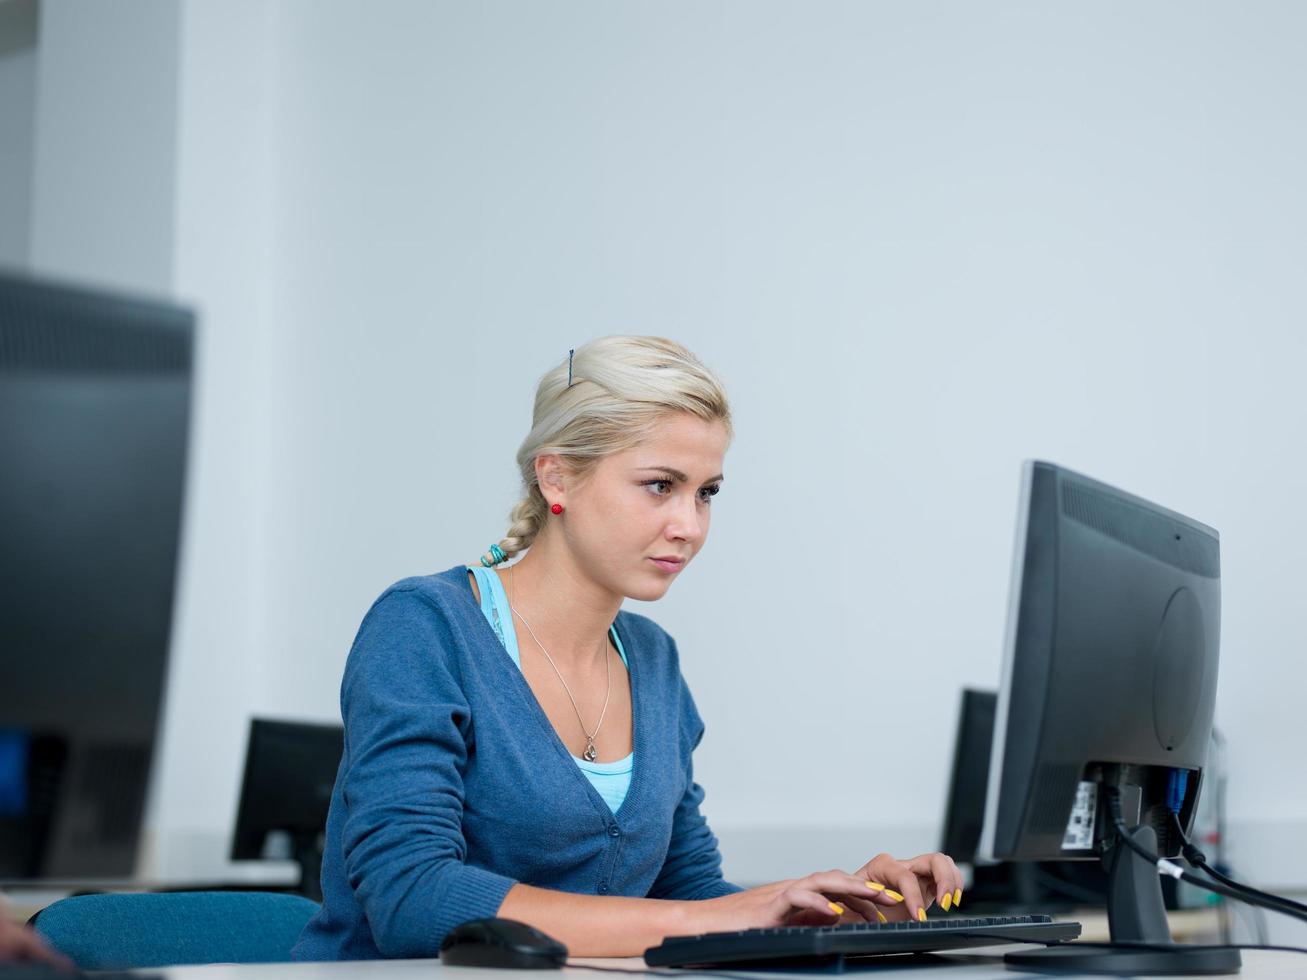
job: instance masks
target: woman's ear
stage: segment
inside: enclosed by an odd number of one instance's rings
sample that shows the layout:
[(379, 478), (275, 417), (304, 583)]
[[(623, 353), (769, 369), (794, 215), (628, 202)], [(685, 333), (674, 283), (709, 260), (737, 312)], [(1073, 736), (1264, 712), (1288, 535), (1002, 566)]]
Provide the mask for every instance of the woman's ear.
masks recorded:
[(549, 497), (551, 493), (561, 493), (566, 491), (565, 478), (565, 471), (560, 458), (554, 454), (538, 456), (534, 464), (538, 483), (545, 496)]

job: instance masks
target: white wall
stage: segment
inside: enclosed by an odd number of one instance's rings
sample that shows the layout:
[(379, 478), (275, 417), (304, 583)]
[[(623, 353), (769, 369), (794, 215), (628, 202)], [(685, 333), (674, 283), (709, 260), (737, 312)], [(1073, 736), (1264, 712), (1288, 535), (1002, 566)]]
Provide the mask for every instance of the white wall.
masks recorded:
[[(182, 3), (170, 289), (202, 306), (207, 365), (172, 699), (166, 748), (158, 815), (161, 832), (201, 855), (224, 846), (240, 754), (211, 735), (235, 733), (249, 711), (333, 719), (342, 661), (364, 610), (390, 580), (475, 559), (503, 531), (536, 378), (589, 337), (623, 331), (676, 336), (725, 377), (738, 424), (708, 547), (660, 604), (628, 603), (672, 631), (709, 729), (697, 763), (730, 874), (746, 882), (936, 845), (959, 686), (997, 683), (1020, 460), (1049, 457), (1220, 528), (1224, 555), (1223, 669), (1218, 721), (1229, 737), (1236, 856), (1267, 884), (1307, 884), (1307, 865), (1274, 852), (1307, 824), (1307, 788), (1291, 780), (1307, 631), (1297, 613), (1307, 468), (1299, 448), (1307, 419), (1298, 379), (1303, 361), (1307, 69), (1297, 51), (1307, 12), (1295, 3), (808, 3), (284, 3), (267, 12), (241, 6), (232, 27), (196, 3)], [(203, 778), (186, 767), (197, 752), (209, 753)]]
[[(389, 579), (474, 558), (502, 529), (535, 378), (583, 339), (607, 332), (662, 332), (683, 339), (726, 377), (740, 421), (709, 549), (653, 613), (678, 637), (710, 730), (699, 764), (731, 869), (734, 834), (758, 863), (783, 840), (828, 838), (873, 854), (883, 839), (929, 848), (942, 805), (958, 685), (996, 683), (1020, 459), (1049, 457), (1209, 521), (1225, 535), (1226, 656), (1219, 718), (1231, 737), (1235, 818), (1307, 820), (1307, 789), (1274, 778), (1300, 693), (1273, 678), (1302, 675), (1293, 557), (1305, 538), (1298, 502), (1307, 472), (1291, 450), (1303, 433), (1301, 299), (1293, 271), (1303, 259), (1303, 70), (1293, 51), (1304, 17), (1296, 6), (1165, 5), (528, 5), (341, 7), (284, 6), (278, 159), (279, 269), (269, 481), (274, 579), (293, 586), (268, 609), (272, 690), (298, 688), (296, 710), (329, 715), (347, 642), (368, 602)], [(301, 589), (305, 568), (331, 570)]]
[(261, 869), (225, 863), (245, 755), (248, 721), (263, 697), (265, 651), (258, 620), (266, 559), (261, 496), (265, 491), (266, 350), (271, 329), (274, 232), (272, 164), (275, 103), (271, 79), (277, 8), (260, 0), (221, 3), (193, 2), (179, 6), (180, 73), (178, 86), (174, 293), (197, 309), (200, 336), (187, 526), (174, 645), (174, 668), (157, 777), (155, 852), (148, 870), (166, 877), (259, 877)]

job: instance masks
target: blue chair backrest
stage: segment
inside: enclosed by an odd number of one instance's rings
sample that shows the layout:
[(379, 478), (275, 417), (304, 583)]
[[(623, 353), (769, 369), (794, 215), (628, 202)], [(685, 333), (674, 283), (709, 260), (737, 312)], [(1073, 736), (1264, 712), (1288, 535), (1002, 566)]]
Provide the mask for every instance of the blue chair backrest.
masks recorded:
[(181, 892), (83, 895), (60, 900), (41, 911), (31, 922), (38, 933), (85, 970), (127, 969), (187, 964), (289, 962), (290, 952), (306, 923), (320, 909), (317, 903), (301, 896), (266, 892)]

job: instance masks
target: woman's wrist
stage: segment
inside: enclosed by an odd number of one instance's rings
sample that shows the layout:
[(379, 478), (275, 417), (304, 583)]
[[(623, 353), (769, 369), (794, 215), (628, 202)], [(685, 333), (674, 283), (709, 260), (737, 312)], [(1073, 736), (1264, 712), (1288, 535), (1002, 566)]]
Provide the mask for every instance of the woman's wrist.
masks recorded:
[(713, 932), (729, 931), (763, 924), (750, 921), (756, 913), (751, 908), (767, 885), (712, 898), (674, 903), (680, 907), (675, 914), (679, 915), (678, 931), (668, 935), (696, 935)]
[(695, 935), (709, 930), (698, 927), (698, 922), (703, 902), (680, 900), (668, 900), (660, 903), (661, 914), (659, 925), (664, 937), (675, 936)]
[(510, 889), (496, 914), (532, 925), (566, 945), (573, 957), (638, 957), (668, 936), (696, 934), (712, 930), (703, 927), (696, 909), (704, 902), (615, 896), (582, 895), (526, 885), (518, 882)]

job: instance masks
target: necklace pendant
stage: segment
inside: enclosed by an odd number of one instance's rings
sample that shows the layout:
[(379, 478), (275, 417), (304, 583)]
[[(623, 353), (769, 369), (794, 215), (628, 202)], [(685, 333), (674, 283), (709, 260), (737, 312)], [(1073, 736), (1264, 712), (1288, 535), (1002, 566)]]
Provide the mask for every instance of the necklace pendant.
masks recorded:
[(583, 758), (587, 761), (593, 762), (597, 756), (597, 752), (593, 742), (589, 740), (587, 746), (583, 754)]

